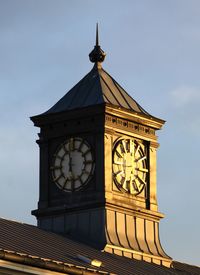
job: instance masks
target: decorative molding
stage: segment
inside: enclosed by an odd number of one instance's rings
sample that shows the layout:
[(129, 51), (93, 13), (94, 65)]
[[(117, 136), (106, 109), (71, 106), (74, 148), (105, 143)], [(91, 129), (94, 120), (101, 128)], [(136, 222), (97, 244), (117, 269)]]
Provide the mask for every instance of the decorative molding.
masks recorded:
[(119, 108), (113, 107), (106, 105), (105, 112), (106, 110), (106, 114), (112, 115), (118, 117), (126, 119), (129, 119), (129, 121), (133, 121), (143, 125), (147, 125), (151, 127), (156, 130), (161, 129), (165, 122), (164, 120), (151, 116), (140, 113), (135, 112)]
[(145, 126), (135, 122), (130, 121), (126, 119), (119, 118), (115, 116), (106, 114), (105, 116), (105, 120), (106, 124), (111, 126), (130, 131), (132, 133), (140, 134), (144, 136), (155, 137), (155, 131), (153, 128)]

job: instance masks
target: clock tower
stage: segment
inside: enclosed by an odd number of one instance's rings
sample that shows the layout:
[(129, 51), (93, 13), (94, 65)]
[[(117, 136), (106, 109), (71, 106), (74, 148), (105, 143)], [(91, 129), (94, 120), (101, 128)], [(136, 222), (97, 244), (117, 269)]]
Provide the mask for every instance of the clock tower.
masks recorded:
[(102, 250), (119, 255), (170, 267), (172, 260), (164, 251), (160, 243), (159, 234), (159, 220), (165, 216), (158, 211), (156, 185), (156, 154), (158, 146), (156, 131), (162, 128), (164, 121), (149, 114), (101, 67), (106, 55), (99, 45), (98, 32), (97, 27), (96, 38), (96, 45), (89, 55), (90, 61), (94, 63), (92, 70), (52, 107), (47, 112), (30, 118), (36, 127), (40, 127), (39, 139), (37, 140), (40, 150), (40, 191), (38, 209), (31, 212), (36, 216), (40, 228), (68, 236)]

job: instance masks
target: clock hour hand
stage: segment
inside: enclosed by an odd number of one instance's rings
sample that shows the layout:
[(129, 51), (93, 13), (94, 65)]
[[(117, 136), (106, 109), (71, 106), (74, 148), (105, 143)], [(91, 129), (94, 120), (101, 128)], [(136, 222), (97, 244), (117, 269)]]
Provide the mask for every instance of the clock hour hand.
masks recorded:
[(74, 179), (74, 175), (72, 171), (69, 171), (69, 175), (68, 179), (71, 181), (75, 180)]
[(69, 171), (72, 172), (72, 158), (69, 154)]

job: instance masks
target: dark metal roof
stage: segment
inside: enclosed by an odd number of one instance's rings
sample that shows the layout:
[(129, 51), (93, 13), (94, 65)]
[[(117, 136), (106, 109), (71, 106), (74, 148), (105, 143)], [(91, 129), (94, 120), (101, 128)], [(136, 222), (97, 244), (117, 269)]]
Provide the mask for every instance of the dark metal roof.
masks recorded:
[(97, 23), (96, 30), (96, 44), (93, 49), (89, 56), (91, 62), (95, 63), (93, 69), (81, 80), (67, 93), (52, 107), (46, 112), (43, 114), (50, 114), (62, 112), (70, 110), (82, 108), (96, 105), (101, 104), (108, 104), (117, 107), (144, 114), (148, 116), (153, 117), (143, 109), (122, 87), (102, 68), (101, 64), (104, 60), (106, 55), (99, 45), (98, 25)]
[(48, 114), (62, 112), (74, 109), (81, 108), (101, 104), (107, 104), (125, 109), (150, 116), (150, 114), (145, 111), (116, 81), (103, 69), (98, 62), (89, 73), (81, 80), (67, 93), (51, 108), (44, 114)]
[[(145, 275), (143, 274), (152, 275), (173, 275), (177, 274), (188, 275), (196, 275), (200, 274), (200, 267), (197, 267), (177, 262), (173, 262), (174, 268), (168, 268), (145, 262), (118, 256), (99, 251), (83, 244), (61, 236), (40, 229), (34, 226), (8, 220), (0, 219), (0, 252), (5, 251), (13, 252), (17, 255), (23, 257), (26, 255), (37, 257), (43, 261), (59, 261), (61, 265), (63, 263), (79, 268), (81, 267), (87, 270), (97, 270), (100, 272), (106, 272), (105, 274), (134, 275)], [(88, 257), (92, 259), (97, 259), (103, 262), (103, 267), (97, 268), (83, 262), (77, 258), (78, 254)], [(26, 263), (31, 265), (31, 260)]]

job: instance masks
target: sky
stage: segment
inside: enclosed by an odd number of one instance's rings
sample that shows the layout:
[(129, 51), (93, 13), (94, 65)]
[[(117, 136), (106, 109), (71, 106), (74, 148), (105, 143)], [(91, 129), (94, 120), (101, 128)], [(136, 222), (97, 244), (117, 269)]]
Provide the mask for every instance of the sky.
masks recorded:
[(31, 216), (31, 211), (37, 207), (39, 184), (39, 148), (35, 142), (39, 129), (35, 128), (29, 117), (46, 111), (54, 104), (85, 75), (91, 70), (92, 66), (87, 56), (93, 48), (95, 40), (95, 26), (98, 21), (101, 47), (107, 54), (103, 67), (143, 108), (153, 115), (166, 120), (166, 124), (158, 134), (160, 146), (158, 150), (158, 175), (157, 179), (159, 211), (165, 214), (165, 218), (160, 222), (160, 239), (165, 250), (173, 259), (200, 266), (199, 248), (200, 244), (200, 172), (200, 76), (200, 0), (108, 0), (70, 0), (0, 0), (0, 169), (1, 173), (0, 190), (0, 216), (6, 218), (36, 225), (35, 217)]

